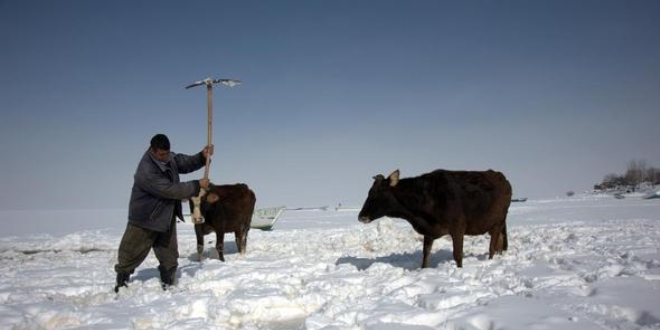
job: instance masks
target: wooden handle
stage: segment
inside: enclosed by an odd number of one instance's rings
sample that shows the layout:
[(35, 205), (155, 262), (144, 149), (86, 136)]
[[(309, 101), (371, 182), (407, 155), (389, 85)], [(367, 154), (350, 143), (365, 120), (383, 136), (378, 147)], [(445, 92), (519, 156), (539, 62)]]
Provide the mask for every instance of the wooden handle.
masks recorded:
[[(207, 123), (207, 133), (208, 131), (207, 140), (207, 146), (212, 146), (212, 120), (213, 114), (212, 116), (213, 111), (212, 100), (213, 96), (212, 89), (212, 85), (208, 84), (207, 87), (207, 108), (208, 112)], [(204, 174), (204, 178), (207, 179), (209, 178), (210, 162), (211, 155), (209, 154), (206, 158), (205, 170)]]

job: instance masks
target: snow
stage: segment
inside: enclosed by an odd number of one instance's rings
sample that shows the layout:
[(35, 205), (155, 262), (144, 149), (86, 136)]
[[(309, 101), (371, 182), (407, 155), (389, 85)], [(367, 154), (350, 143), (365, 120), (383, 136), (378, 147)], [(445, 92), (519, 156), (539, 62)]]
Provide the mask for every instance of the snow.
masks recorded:
[[(0, 328), (7, 329), (376, 329), (418, 330), (425, 329), (660, 329), (660, 202), (633, 196), (620, 200), (605, 195), (513, 203), (508, 218), (509, 251), (488, 261), (488, 236), (466, 237), (464, 268), (456, 268), (451, 254), (451, 240), (446, 237), (435, 241), (430, 268), (420, 270), (422, 241), (405, 220), (385, 218), (368, 225), (357, 222), (357, 210), (287, 210), (271, 231), (250, 230), (247, 255), (238, 256), (232, 235), (226, 235), (226, 263), (219, 262), (211, 244), (207, 243), (204, 262), (197, 263), (194, 230), (189, 223), (179, 224), (180, 267), (176, 286), (167, 291), (161, 290), (153, 252), (131, 278), (128, 288), (114, 294), (116, 252), (125, 224), (125, 214), (117, 211), (0, 212), (0, 222), (13, 225), (0, 236)], [(109, 222), (89, 219), (114, 219)]]

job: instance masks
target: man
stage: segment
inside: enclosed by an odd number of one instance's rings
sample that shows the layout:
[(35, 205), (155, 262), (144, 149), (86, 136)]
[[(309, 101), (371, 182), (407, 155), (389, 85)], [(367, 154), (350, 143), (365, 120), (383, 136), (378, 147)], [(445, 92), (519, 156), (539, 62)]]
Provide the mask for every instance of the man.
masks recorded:
[(189, 173), (204, 167), (207, 158), (213, 154), (213, 146), (207, 146), (199, 153), (192, 156), (171, 152), (169, 138), (163, 134), (157, 134), (151, 139), (150, 146), (143, 156), (135, 173), (129, 207), (128, 223), (118, 250), (118, 263), (114, 266), (117, 274), (115, 292), (118, 292), (120, 287), (125, 287), (130, 276), (145, 259), (152, 248), (160, 264), (158, 268), (164, 289), (173, 284), (178, 264), (179, 257), (176, 230), (176, 217), (183, 220), (181, 200), (199, 195), (200, 189), (206, 189), (209, 185), (209, 179), (180, 182), (179, 173)]

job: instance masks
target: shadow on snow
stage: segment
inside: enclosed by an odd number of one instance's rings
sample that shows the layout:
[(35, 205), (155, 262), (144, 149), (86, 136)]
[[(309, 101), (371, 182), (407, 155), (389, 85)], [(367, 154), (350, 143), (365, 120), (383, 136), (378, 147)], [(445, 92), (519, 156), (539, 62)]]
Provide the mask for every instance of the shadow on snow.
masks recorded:
[[(354, 266), (359, 270), (366, 270), (374, 264), (381, 263), (389, 264), (395, 267), (400, 267), (409, 270), (415, 270), (421, 267), (423, 256), (422, 250), (411, 253), (395, 254), (373, 258), (363, 258), (348, 256), (339, 258), (336, 263), (337, 265), (346, 264), (350, 264)], [(429, 267), (434, 268), (443, 263), (453, 263), (453, 252), (446, 250), (440, 250), (431, 254), (430, 258)]]

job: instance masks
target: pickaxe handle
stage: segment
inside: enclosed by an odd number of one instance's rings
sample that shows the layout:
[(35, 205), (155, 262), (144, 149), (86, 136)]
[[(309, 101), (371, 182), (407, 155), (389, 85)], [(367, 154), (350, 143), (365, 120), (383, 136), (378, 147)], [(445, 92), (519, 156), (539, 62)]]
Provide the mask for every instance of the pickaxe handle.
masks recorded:
[[(212, 85), (208, 83), (207, 88), (207, 108), (208, 112), (207, 119), (207, 145), (209, 148), (212, 144), (212, 131), (213, 109), (213, 92)], [(205, 166), (204, 179), (209, 179), (210, 161), (211, 156), (208, 155)]]

